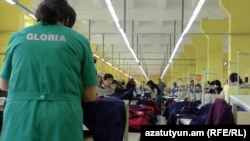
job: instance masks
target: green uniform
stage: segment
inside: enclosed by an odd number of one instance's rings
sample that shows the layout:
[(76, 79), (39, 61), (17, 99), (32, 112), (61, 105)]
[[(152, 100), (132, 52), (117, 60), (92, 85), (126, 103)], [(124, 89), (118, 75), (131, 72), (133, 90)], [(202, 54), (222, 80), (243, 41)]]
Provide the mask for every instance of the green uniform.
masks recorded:
[(1, 136), (1, 141), (83, 141), (83, 134), (82, 130), (83, 116), (81, 105), (81, 101), (84, 87), (97, 85), (97, 76), (89, 43), (87, 39), (73, 30), (60, 24), (50, 25), (43, 25), (41, 22), (13, 34), (9, 42), (7, 51), (5, 55), (3, 68), (1, 72), (1, 77), (9, 82), (9, 86), (6, 106), (4, 110), (4, 118)]
[(164, 82), (159, 82), (158, 86), (161, 91), (162, 94), (164, 91), (164, 87), (165, 89), (166, 85)]

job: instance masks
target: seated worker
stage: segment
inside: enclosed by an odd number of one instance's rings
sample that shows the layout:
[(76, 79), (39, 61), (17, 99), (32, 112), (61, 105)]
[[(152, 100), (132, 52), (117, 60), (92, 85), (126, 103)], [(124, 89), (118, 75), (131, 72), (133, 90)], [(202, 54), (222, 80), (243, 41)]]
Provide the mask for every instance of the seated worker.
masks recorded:
[(163, 92), (164, 96), (172, 97), (170, 96), (172, 96), (171, 92), (171, 88), (169, 87), (165, 87)]
[(208, 89), (205, 90), (206, 93), (215, 94), (220, 94), (223, 88), (221, 86), (221, 82), (219, 80), (216, 80), (212, 81), (209, 85)]
[(238, 89), (237, 83), (239, 85), (241, 85), (243, 82), (241, 78), (237, 73), (231, 73), (229, 77), (228, 83), (224, 85), (223, 90), (221, 92), (219, 97), (225, 99), (229, 104), (230, 95), (238, 94), (247, 95), (248, 93), (247, 89), (239, 89), (239, 92)]
[(111, 87), (113, 88), (115, 93), (118, 92), (122, 91), (123, 89), (124, 91), (124, 88), (121, 83), (122, 82), (116, 81), (118, 80), (113, 80)]
[(109, 73), (106, 73), (103, 77), (104, 81), (102, 85), (100, 86), (102, 87), (98, 87), (98, 91), (97, 92), (98, 96), (102, 96), (106, 97), (109, 96), (115, 92), (115, 90), (111, 87), (113, 80), (113, 75)]

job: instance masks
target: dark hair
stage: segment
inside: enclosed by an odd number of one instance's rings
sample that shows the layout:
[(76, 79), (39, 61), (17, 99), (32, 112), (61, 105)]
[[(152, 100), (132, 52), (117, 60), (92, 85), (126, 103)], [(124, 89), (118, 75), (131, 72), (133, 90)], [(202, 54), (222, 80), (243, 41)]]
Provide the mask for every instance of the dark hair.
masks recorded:
[(71, 27), (74, 25), (76, 18), (76, 13), (74, 9), (69, 5), (68, 4), (66, 0), (44, 0), (44, 1), (40, 3), (36, 11), (36, 13), (35, 15), (38, 21), (42, 22), (44, 24), (55, 24), (59, 21), (60, 22), (67, 22), (63, 24), (67, 25), (65, 26)]
[(177, 85), (177, 83), (175, 82), (173, 82), (173, 86), (176, 87)]
[(113, 80), (112, 84), (118, 84), (118, 81), (117, 80)]
[(113, 75), (109, 73), (106, 73), (104, 76), (104, 80), (109, 79), (107, 78), (112, 78), (113, 80)]
[(150, 80), (145, 84), (151, 86), (156, 84), (151, 80)]
[(229, 77), (230, 81), (233, 83), (237, 83), (238, 79), (239, 76), (239, 84), (242, 84), (243, 82), (239, 75), (236, 73), (231, 73)]
[(221, 82), (219, 80), (215, 80), (214, 84), (218, 86), (219, 87), (221, 87)]
[(69, 8), (68, 11), (64, 11), (64, 13), (66, 17), (66, 21), (65, 25), (71, 28), (71, 26), (72, 28), (75, 23), (76, 19), (76, 13), (74, 9), (70, 6), (67, 8)]
[(215, 80), (214, 80), (209, 83), (210, 86), (215, 85)]
[(97, 61), (96, 57), (95, 56), (93, 59), (94, 63), (95, 65)]
[(125, 81), (123, 79), (121, 82), (121, 85), (125, 85)]
[(126, 85), (126, 88), (132, 88), (136, 87), (136, 83), (132, 77), (131, 80), (130, 78)]
[(213, 80), (210, 84), (211, 86), (215, 85), (219, 87), (221, 87), (221, 82), (220, 81), (216, 79), (217, 80)]
[(161, 93), (161, 91), (158, 86), (159, 85), (155, 84), (152, 80), (150, 80), (146, 83), (151, 89), (152, 90), (154, 91), (154, 89), (157, 89), (158, 93)]

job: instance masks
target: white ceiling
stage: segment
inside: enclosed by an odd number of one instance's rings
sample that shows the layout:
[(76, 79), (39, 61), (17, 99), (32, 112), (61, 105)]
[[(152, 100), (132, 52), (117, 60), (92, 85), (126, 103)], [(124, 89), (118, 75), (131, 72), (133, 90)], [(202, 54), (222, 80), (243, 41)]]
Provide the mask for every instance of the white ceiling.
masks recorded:
[[(192, 14), (199, 0), (111, 0), (122, 27), (123, 27), (131, 46), (142, 63), (142, 65), (147, 75), (161, 75), (174, 48), (174, 46)], [(120, 64), (119, 67), (126, 72), (130, 73), (131, 75), (142, 74), (136, 62), (127, 47), (114, 23), (106, 5), (105, 0), (68, 0), (68, 1), (76, 11), (77, 15), (77, 21), (73, 28), (85, 35), (90, 41), (98, 46), (96, 51), (104, 52), (104, 58), (112, 62), (116, 65)], [(228, 17), (226, 13), (219, 7), (219, 0), (206, 0), (204, 5), (188, 33), (185, 37), (178, 52), (182, 52), (182, 45), (190, 43), (190, 34), (200, 34), (200, 19), (227, 19)], [(41, 0), (34, 0), (32, 11), (36, 10), (37, 5)], [(178, 59), (178, 53), (174, 58)]]

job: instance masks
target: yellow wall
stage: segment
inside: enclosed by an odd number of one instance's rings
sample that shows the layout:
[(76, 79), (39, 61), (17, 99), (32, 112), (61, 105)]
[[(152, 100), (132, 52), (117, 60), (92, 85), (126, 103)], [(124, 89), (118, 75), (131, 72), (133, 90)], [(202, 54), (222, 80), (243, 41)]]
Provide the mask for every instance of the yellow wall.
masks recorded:
[[(23, 15), (24, 15), (22, 11), (18, 8), (16, 6), (12, 6), (12, 5), (6, 2), (3, 2), (3, 4), (0, 4), (0, 20), (1, 18), (0, 27), (0, 65), (2, 68), (3, 57), (4, 59), (4, 54), (8, 44), (9, 39), (12, 33), (18, 30), (23, 27), (24, 23), (24, 19)], [(2, 14), (4, 13), (9, 13), (7, 14)]]

